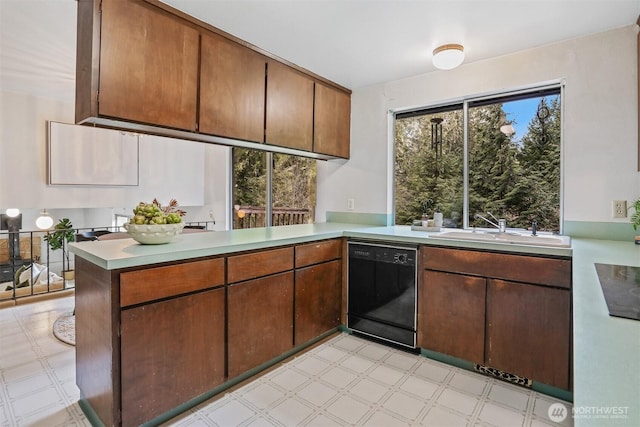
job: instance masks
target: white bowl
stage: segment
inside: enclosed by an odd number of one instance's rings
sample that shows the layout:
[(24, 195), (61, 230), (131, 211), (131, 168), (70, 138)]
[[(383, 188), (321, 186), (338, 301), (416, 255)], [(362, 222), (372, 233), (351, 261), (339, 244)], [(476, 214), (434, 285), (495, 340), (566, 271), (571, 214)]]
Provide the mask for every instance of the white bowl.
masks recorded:
[(141, 225), (129, 223), (124, 224), (124, 227), (134, 240), (142, 244), (165, 244), (171, 242), (176, 235), (180, 234), (184, 226), (184, 221), (176, 224), (163, 224), (159, 225), (153, 224), (141, 224)]

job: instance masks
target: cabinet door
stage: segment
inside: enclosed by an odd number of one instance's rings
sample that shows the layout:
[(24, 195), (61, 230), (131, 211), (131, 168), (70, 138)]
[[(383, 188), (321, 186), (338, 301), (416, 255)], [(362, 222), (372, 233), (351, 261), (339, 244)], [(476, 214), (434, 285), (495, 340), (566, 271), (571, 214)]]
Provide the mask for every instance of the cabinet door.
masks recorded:
[(419, 286), (417, 343), (420, 347), (481, 364), (484, 360), (485, 314), (486, 278), (476, 277), (426, 270), (424, 270)]
[(315, 86), (314, 113), (314, 140), (313, 151), (319, 153), (345, 158), (349, 158), (350, 150), (350, 120), (351, 100), (349, 94), (316, 82)]
[(231, 138), (259, 142), (264, 141), (265, 85), (266, 61), (263, 56), (247, 48), (215, 34), (202, 36), (201, 55), (200, 87), (199, 132)]
[(239, 283), (228, 287), (228, 373), (229, 379), (235, 377), (290, 350), (293, 346), (293, 272), (287, 272), (271, 276)]
[(157, 8), (137, 1), (103, 0), (100, 43), (100, 83), (98, 109), (100, 115), (140, 122), (194, 131), (196, 126), (196, 114), (199, 46), (199, 32), (182, 21)]
[(313, 108), (314, 82), (308, 77), (285, 65), (272, 61), (268, 61), (267, 83), (266, 142), (270, 144), (308, 151), (312, 151), (313, 123)]
[(569, 290), (524, 284), (500, 280), (489, 280), (487, 299), (487, 322), (486, 365), (564, 389), (568, 389), (569, 375), (571, 335), (571, 311)]
[(341, 281), (341, 267), (343, 263), (339, 260), (295, 270), (295, 346), (300, 345), (340, 325), (340, 313), (342, 304), (341, 297), (342, 292)]
[(207, 391), (224, 382), (224, 367), (225, 343), (224, 328), (225, 320), (224, 288), (198, 293), (141, 306), (121, 311), (121, 369), (122, 425), (139, 425)]

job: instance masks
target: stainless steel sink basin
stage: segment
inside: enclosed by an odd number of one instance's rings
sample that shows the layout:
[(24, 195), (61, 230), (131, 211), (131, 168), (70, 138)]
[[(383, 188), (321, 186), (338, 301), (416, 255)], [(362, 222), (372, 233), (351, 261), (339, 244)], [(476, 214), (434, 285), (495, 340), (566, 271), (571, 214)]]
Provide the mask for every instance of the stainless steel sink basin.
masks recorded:
[(514, 232), (498, 233), (494, 232), (472, 231), (459, 230), (455, 231), (446, 231), (430, 235), (429, 238), (436, 238), (456, 240), (467, 240), (511, 244), (560, 247), (571, 247), (571, 240), (569, 236), (550, 235), (542, 234), (534, 236), (530, 234)]

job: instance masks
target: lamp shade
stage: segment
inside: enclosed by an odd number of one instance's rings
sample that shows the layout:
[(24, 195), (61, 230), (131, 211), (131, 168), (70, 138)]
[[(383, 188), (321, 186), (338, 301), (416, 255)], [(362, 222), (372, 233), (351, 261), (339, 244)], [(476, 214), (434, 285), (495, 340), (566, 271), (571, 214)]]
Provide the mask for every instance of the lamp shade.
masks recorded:
[(462, 45), (458, 44), (447, 44), (436, 48), (433, 52), (433, 64), (437, 69), (447, 70), (455, 68), (464, 62), (464, 49)]
[(42, 230), (46, 230), (50, 229), (53, 225), (53, 219), (48, 213), (46, 209), (42, 211), (41, 215), (37, 218), (35, 223), (38, 228)]
[(20, 212), (19, 209), (15, 208), (8, 208), (5, 213), (9, 217), (16, 217), (18, 216)]

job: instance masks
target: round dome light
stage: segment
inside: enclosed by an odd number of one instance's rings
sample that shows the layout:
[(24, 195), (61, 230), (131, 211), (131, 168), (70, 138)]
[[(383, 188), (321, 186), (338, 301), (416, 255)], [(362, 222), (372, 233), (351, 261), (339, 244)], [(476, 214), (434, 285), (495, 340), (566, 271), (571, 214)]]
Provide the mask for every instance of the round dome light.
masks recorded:
[(37, 218), (35, 223), (38, 228), (42, 230), (46, 230), (50, 229), (53, 225), (53, 218), (48, 214), (46, 210), (43, 210), (40, 216)]
[(437, 69), (448, 70), (458, 67), (464, 60), (464, 49), (462, 45), (458, 44), (447, 44), (436, 48), (433, 52), (433, 64)]
[(19, 209), (15, 208), (8, 208), (5, 213), (9, 217), (16, 217), (18, 216), (20, 212)]

